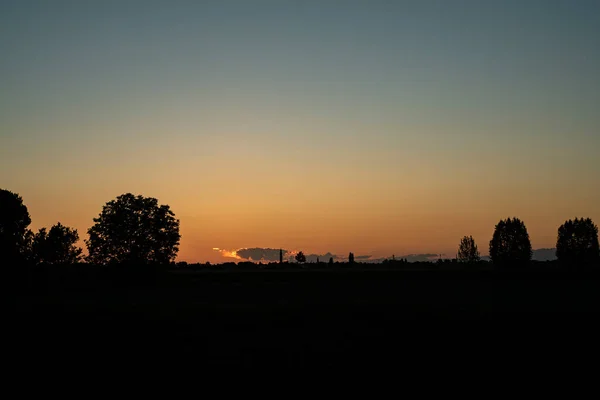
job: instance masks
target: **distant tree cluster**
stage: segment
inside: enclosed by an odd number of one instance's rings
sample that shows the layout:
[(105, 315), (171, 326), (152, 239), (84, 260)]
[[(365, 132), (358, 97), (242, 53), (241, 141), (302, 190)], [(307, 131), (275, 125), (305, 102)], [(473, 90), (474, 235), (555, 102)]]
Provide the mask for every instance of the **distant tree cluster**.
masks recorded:
[[(598, 235), (598, 228), (590, 218), (577, 218), (573, 220), (568, 220), (559, 227), (556, 248), (556, 256), (559, 262), (566, 266), (600, 266), (600, 253)], [(523, 265), (530, 262), (533, 254), (529, 235), (525, 224), (519, 218), (507, 218), (496, 225), (493, 236), (489, 245), (489, 253), (491, 261), (496, 265), (502, 267)], [(474, 238), (465, 236), (461, 241), (457, 255), (458, 262), (476, 263), (479, 259), (479, 253)]]

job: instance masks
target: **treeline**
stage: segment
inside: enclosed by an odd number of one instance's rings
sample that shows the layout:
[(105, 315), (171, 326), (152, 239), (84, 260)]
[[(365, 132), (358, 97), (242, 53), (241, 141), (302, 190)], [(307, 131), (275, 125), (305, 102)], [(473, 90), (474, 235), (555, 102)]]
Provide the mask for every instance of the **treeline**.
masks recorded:
[(0, 259), (3, 263), (35, 265), (70, 265), (84, 262), (97, 265), (142, 265), (146, 264), (167, 265), (174, 263), (177, 254), (180, 238), (178, 221), (168, 205), (159, 205), (157, 199), (129, 194), (124, 194), (105, 204), (98, 217), (93, 219), (94, 224), (87, 232), (89, 237), (84, 241), (88, 251), (87, 256), (83, 256), (83, 249), (77, 246), (79, 235), (77, 230), (63, 225), (59, 222), (48, 229), (43, 227), (36, 233), (30, 231), (31, 217), (20, 195), (0, 188)]
[[(77, 230), (58, 223), (48, 229), (43, 227), (35, 233), (30, 230), (31, 219), (27, 208), (20, 195), (0, 188), (0, 260), (4, 263), (36, 265), (71, 265), (84, 262), (96, 265), (174, 265), (180, 242), (179, 222), (168, 205), (160, 205), (155, 198), (124, 194), (105, 204), (93, 225), (87, 232), (88, 238), (84, 241), (88, 251), (87, 256), (83, 256), (83, 250), (77, 246), (79, 239)], [(598, 238), (598, 228), (590, 218), (577, 218), (565, 221), (557, 230), (556, 254), (558, 262), (561, 266), (581, 267), (594, 267), (600, 265), (600, 250)], [(528, 232), (524, 222), (517, 218), (508, 218), (497, 223), (492, 238), (489, 243), (489, 255), (493, 267), (521, 267), (531, 265), (533, 252)], [(482, 265), (479, 249), (472, 236), (465, 236), (460, 240), (456, 258), (452, 260), (438, 260), (437, 265)], [(350, 252), (347, 263), (321, 262), (316, 264), (330, 267), (336, 265), (350, 266), (355, 265), (354, 254)], [(257, 264), (249, 262), (220, 264), (224, 267), (255, 268)], [(406, 260), (392, 259), (384, 260), (382, 264), (400, 266), (408, 264)], [(300, 252), (295, 256), (298, 266), (306, 265), (306, 257)], [(281, 263), (258, 264), (267, 268), (282, 267)], [(178, 267), (187, 267), (187, 263), (177, 263)]]

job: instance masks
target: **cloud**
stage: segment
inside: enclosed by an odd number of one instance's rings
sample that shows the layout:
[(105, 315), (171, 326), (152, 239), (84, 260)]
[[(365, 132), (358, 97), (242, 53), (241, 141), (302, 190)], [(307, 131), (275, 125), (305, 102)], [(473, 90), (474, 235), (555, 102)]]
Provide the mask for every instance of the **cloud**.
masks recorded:
[(221, 249), (217, 247), (216, 247), (212, 250), (219, 252), (223, 257), (228, 258), (241, 259), (241, 257), (237, 255), (237, 250), (231, 250)]
[[(279, 261), (279, 253), (280, 249), (266, 248), (260, 248), (243, 248), (235, 250), (229, 250), (217, 248), (212, 249), (218, 252), (224, 257), (240, 261), (267, 262), (275, 262)], [(395, 256), (395, 260), (405, 259), (409, 262), (427, 262), (436, 261), (441, 255), (432, 253), (424, 253), (420, 254), (412, 254)], [(318, 257), (320, 262), (328, 262), (331, 257), (334, 262), (344, 262), (348, 261), (348, 256), (340, 256), (328, 252), (324, 254), (310, 254), (306, 255), (307, 262), (316, 262)], [(555, 253), (556, 249), (539, 249), (533, 250), (533, 260), (543, 261), (556, 259)], [(370, 255), (358, 255), (354, 257), (357, 262), (372, 263), (380, 263), (387, 259), (391, 259), (393, 257), (379, 258), (374, 258)], [(287, 250), (283, 249), (283, 257), (285, 261), (295, 262), (295, 255), (299, 252), (294, 250)], [(490, 261), (488, 256), (481, 256), (482, 260)], [(441, 256), (448, 258), (445, 254)]]
[[(262, 248), (245, 248), (237, 250), (237, 254), (242, 258), (253, 261), (279, 261), (280, 249)], [(282, 250), (284, 258), (288, 252), (287, 250)]]
[(332, 258), (334, 262), (339, 261), (339, 257), (336, 255), (329, 252), (328, 253), (322, 254), (314, 254), (306, 255), (306, 261), (309, 262), (316, 262), (318, 257), (319, 262), (329, 262), (329, 259)]
[[(306, 255), (307, 262), (316, 262), (318, 257), (320, 262), (329, 262), (329, 259), (332, 258), (334, 262), (348, 262), (348, 256), (341, 256), (328, 252), (324, 254), (312, 254)], [(371, 255), (355, 255), (354, 258), (356, 262), (380, 262), (384, 260), (383, 258), (379, 259), (373, 259)], [(294, 256), (297, 252), (293, 252)]]
[(409, 262), (423, 262), (436, 261), (441, 256), (438, 254), (428, 253), (424, 253), (422, 254), (412, 254), (396, 257), (396, 259), (405, 259)]
[[(393, 257), (397, 260), (405, 259), (409, 262), (427, 262), (436, 261), (440, 258), (440, 254), (426, 253), (421, 254), (410, 254), (406, 255), (394, 256)], [(391, 260), (393, 256), (376, 258), (372, 256), (363, 255), (359, 256), (355, 256), (355, 260), (362, 262), (369, 263), (381, 263), (386, 260)], [(442, 254), (443, 259), (448, 257)]]
[[(215, 247), (213, 250), (219, 252), (224, 258), (231, 258), (239, 261), (268, 262), (278, 262), (280, 249), (268, 248), (262, 248), (258, 247), (254, 248), (243, 248), (232, 250), (223, 249)], [(317, 258), (321, 262), (328, 262), (331, 257), (335, 261), (347, 261), (347, 257), (342, 257), (328, 252), (323, 254), (305, 254), (307, 262), (316, 262)], [(295, 262), (295, 257), (298, 252), (297, 250), (290, 250), (282, 249), (284, 261)], [(356, 261), (369, 259), (371, 256), (365, 255), (363, 256), (355, 256)]]
[[(307, 262), (316, 262), (318, 256), (319, 262), (328, 262), (331, 257), (334, 262), (348, 262), (348, 256), (341, 256), (333, 254), (329, 252), (324, 254), (314, 254), (306, 255)], [(356, 262), (369, 262), (372, 257), (371, 255), (359, 255), (354, 257)]]
[(542, 261), (548, 261), (555, 260), (556, 258), (556, 249), (554, 248), (549, 249), (545, 248), (546, 249), (539, 249), (533, 250), (533, 254), (532, 258), (533, 260)]
[[(544, 248), (542, 249), (536, 249), (532, 250), (532, 260), (539, 261), (549, 261), (556, 260), (556, 248)], [(490, 256), (482, 256), (481, 259), (487, 261), (491, 261)]]
[[(233, 261), (272, 262), (278, 262), (280, 249), (255, 247), (253, 248), (242, 248), (234, 250), (221, 249), (216, 247), (212, 250), (219, 252), (223, 257), (233, 259)], [(335, 262), (348, 262), (348, 255), (341, 256), (329, 252), (322, 254), (305, 254), (307, 263), (316, 262), (317, 258), (321, 262), (329, 262), (330, 257)], [(394, 257), (398, 260), (406, 258), (408, 262), (421, 262), (436, 261), (440, 256), (439, 254), (429, 253), (411, 254)], [(380, 263), (387, 259), (391, 259), (393, 257), (379, 258), (375, 258), (371, 255), (355, 255), (355, 262), (372, 263)], [(299, 252), (296, 250), (290, 250), (282, 249), (284, 261), (295, 262), (295, 255)], [(548, 251), (550, 249), (540, 249)], [(537, 257), (542, 257), (541, 253)]]
[[(228, 258), (232, 258), (240, 260), (246, 260), (258, 262), (259, 261), (264, 261), (268, 262), (273, 261), (279, 261), (280, 249), (262, 248), (243, 248), (235, 250), (229, 250), (217, 248), (213, 248), (214, 251), (220, 252), (222, 256)], [(287, 250), (283, 250), (284, 259), (289, 252)]]

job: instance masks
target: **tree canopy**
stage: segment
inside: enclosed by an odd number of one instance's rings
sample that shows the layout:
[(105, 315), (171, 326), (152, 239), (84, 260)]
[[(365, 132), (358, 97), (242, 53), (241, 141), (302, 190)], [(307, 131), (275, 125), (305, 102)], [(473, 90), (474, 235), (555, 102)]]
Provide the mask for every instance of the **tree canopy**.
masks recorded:
[(509, 218), (505, 220), (502, 220), (496, 225), (492, 240), (490, 242), (489, 252), (491, 260), (495, 264), (506, 266), (513, 265), (519, 265), (530, 262), (532, 255), (532, 249), (528, 232), (524, 222), (517, 218)]
[(598, 228), (590, 218), (584, 219), (577, 218), (574, 220), (569, 220), (559, 227), (556, 249), (556, 256), (560, 262), (574, 266), (577, 265), (586, 265), (597, 264), (600, 260), (600, 254), (598, 236)]
[(81, 257), (82, 249), (75, 245), (79, 240), (79, 236), (77, 230), (65, 226), (59, 223), (51, 227), (49, 231), (42, 227), (37, 234), (33, 237), (31, 248), (33, 260), (38, 264), (74, 264), (80, 261)]
[(98, 218), (94, 218), (95, 224), (88, 230), (89, 238), (86, 242), (89, 254), (87, 261), (98, 264), (121, 263), (154, 263), (165, 264), (173, 262), (177, 254), (180, 238), (178, 221), (168, 205), (159, 205), (157, 199), (149, 197), (136, 196), (128, 192), (105, 204)]

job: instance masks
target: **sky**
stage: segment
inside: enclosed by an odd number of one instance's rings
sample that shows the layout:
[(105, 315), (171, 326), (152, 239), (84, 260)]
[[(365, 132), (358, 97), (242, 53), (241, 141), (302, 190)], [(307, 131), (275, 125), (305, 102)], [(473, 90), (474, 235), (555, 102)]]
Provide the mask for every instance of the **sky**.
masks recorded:
[(31, 214), (33, 230), (59, 222), (78, 229), (82, 239), (105, 203), (127, 192), (156, 198), (171, 207), (181, 222), (180, 261), (197, 262), (230, 260), (234, 250), (246, 248), (280, 248), (312, 254), (368, 255), (374, 258), (405, 254), (455, 254), (461, 237), (472, 234), (484, 255), (497, 221), (516, 215), (526, 223), (534, 248), (554, 247), (558, 225), (580, 215), (600, 221), (600, 2), (581, 0), (462, 0), (266, 1), (0, 0), (0, 187), (21, 194)]

